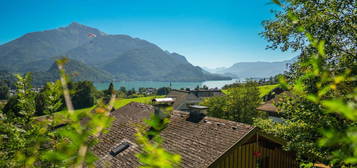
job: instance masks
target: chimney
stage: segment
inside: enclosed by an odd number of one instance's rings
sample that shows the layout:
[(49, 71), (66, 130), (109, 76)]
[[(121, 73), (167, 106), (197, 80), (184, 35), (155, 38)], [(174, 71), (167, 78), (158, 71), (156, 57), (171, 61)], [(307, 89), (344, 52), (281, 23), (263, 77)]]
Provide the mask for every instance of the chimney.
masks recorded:
[(201, 121), (207, 114), (207, 111), (208, 107), (204, 106), (196, 105), (192, 105), (190, 106), (189, 107), (189, 112), (190, 116), (187, 119), (187, 121), (194, 122), (192, 123), (197, 123)]
[(168, 114), (165, 112), (170, 110), (168, 109), (171, 108), (175, 100), (174, 98), (156, 98), (152, 100), (152, 103), (154, 107), (155, 111), (155, 115), (160, 117), (160, 119), (162, 119), (168, 117)]

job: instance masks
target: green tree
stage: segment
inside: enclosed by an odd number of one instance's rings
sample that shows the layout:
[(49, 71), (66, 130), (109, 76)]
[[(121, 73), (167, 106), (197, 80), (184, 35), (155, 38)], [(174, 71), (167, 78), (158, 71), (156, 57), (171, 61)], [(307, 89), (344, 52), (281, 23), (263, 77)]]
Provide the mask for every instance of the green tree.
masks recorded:
[(356, 79), (356, 44), (357, 35), (354, 23), (356, 19), (355, 10), (356, 0), (340, 1), (336, 0), (326, 1), (310, 1), (288, 0), (283, 3), (276, 1), (284, 10), (276, 13), (276, 19), (264, 23), (266, 30), (263, 34), (272, 44), (271, 48), (279, 48), (284, 51), (291, 49), (301, 51), (299, 61), (291, 67), (291, 72), (287, 74), (287, 78), (280, 80), (281, 85), (289, 89), (293, 97), (286, 97), (277, 105), (286, 120), (284, 124), (274, 123), (268, 120), (257, 120), (255, 124), (265, 131), (283, 138), (288, 142), (285, 147), (298, 153), (300, 161), (309, 163), (322, 162), (338, 167), (353, 166), (348, 164), (357, 164), (357, 143), (356, 139), (357, 127), (357, 117), (356, 102), (357, 98)]
[(170, 92), (170, 88), (168, 87), (160, 87), (162, 88), (158, 88), (157, 93), (157, 95), (166, 95)]
[(3, 83), (0, 83), (0, 100), (7, 100), (9, 97), (9, 87)]
[(202, 103), (200, 104), (207, 106), (208, 108), (208, 115), (213, 117), (222, 118), (228, 118), (229, 114), (226, 111), (226, 105), (228, 97), (226, 96), (216, 96), (218, 97), (213, 97), (204, 99)]
[(125, 87), (123, 86), (121, 86), (119, 90), (122, 92), (126, 93), (127, 91)]
[[(306, 33), (310, 34), (316, 39), (325, 40), (324, 48), (326, 63), (333, 68), (342, 70), (347, 67), (352, 68), (356, 71), (357, 47), (357, 31), (355, 23), (356, 23), (356, 0), (326, 0), (322, 1), (316, 0), (307, 1), (297, 0), (286, 0), (281, 2), (282, 10), (274, 10), (275, 18), (263, 22), (266, 31), (260, 34), (272, 44), (267, 47), (274, 49), (278, 48), (284, 51), (290, 50), (297, 51), (301, 53), (300, 59), (304, 60), (308, 59), (311, 55), (316, 53), (317, 49), (308, 43)], [(290, 19), (294, 17), (294, 22)], [(305, 31), (300, 31), (302, 27)], [(299, 69), (300, 65), (295, 68)]]
[[(291, 93), (280, 98), (278, 103), (276, 105), (285, 121), (284, 123), (276, 123), (271, 120), (259, 118), (255, 120), (255, 125), (263, 129), (266, 133), (274, 135), (283, 139), (288, 143), (284, 146), (286, 150), (293, 151), (297, 153), (298, 158), (300, 162), (324, 163), (328, 164), (330, 157), (330, 153), (336, 149), (336, 146), (331, 148), (321, 147), (317, 142), (323, 135), (321, 129), (329, 129), (333, 128), (339, 130), (345, 129), (353, 125), (353, 122), (346, 120), (340, 118), (334, 114), (327, 114), (321, 109), (319, 105), (312, 102), (302, 96), (294, 95)], [(337, 148), (341, 148), (342, 146), (337, 147)]]
[(72, 92), (72, 97), (73, 105), (75, 109), (79, 109), (93, 106), (96, 102), (96, 99), (97, 91), (95, 87), (91, 81), (80, 81), (78, 82), (70, 83), (69, 88)]
[(109, 103), (110, 100), (112, 95), (115, 94), (116, 94), (113, 83), (111, 82), (107, 90), (104, 91), (104, 96), (103, 100), (105, 103)]
[(202, 105), (208, 106), (208, 115), (220, 118), (251, 124), (253, 120), (253, 118), (262, 116), (256, 109), (259, 104), (261, 100), (259, 96), (259, 90), (257, 86), (257, 82), (249, 81), (248, 82), (239, 84), (239, 86), (232, 88), (228, 90), (226, 95), (218, 97), (206, 98), (202, 103)]
[(35, 99), (36, 95), (36, 94), (32, 89), (32, 84), (31, 86), (32, 79), (31, 75), (32, 74), (28, 73), (23, 76), (19, 75), (16, 75), (17, 79), (16, 86), (16, 96), (13, 96), (4, 107), (3, 112), (7, 114), (8, 117), (12, 117), (19, 116), (23, 117), (23, 119), (29, 120), (31, 116), (35, 113), (36, 109)]
[[(2, 133), (0, 136), (0, 158), (0, 167), (27, 167), (34, 166), (36, 161), (40, 159), (40, 154), (45, 151), (40, 144), (44, 144), (49, 142), (49, 137), (46, 130), (48, 125), (44, 125), (32, 119), (35, 112), (35, 94), (32, 90), (31, 83), (31, 74), (28, 73), (23, 76), (20, 75), (16, 75), (17, 79), (16, 86), (17, 87), (16, 94), (9, 102), (8, 110), (1, 116), (0, 123), (0, 132)], [(51, 146), (51, 144), (47, 144), (47, 146)], [(43, 166), (47, 163), (43, 163)]]
[(57, 82), (48, 82), (38, 95), (36, 97), (36, 115), (39, 116), (53, 113), (58, 111), (61, 110), (62, 106), (62, 99), (63, 93), (62, 95), (61, 85), (59, 81), (55, 81)]

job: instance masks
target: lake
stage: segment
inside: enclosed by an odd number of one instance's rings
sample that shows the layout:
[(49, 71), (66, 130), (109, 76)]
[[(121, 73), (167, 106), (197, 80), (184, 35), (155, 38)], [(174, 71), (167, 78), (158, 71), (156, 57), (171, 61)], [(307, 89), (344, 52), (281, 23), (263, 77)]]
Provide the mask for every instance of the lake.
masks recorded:
[[(205, 85), (209, 87), (210, 88), (221, 88), (225, 85), (227, 84), (231, 84), (236, 82), (240, 80), (238, 79), (233, 79), (231, 80), (210, 81), (196, 82), (171, 82), (171, 88), (177, 89), (186, 88), (194, 89), (195, 88), (199, 85), (201, 87)], [(127, 89), (131, 89), (133, 88), (137, 90), (140, 88), (155, 88), (166, 87), (170, 87), (170, 82), (149, 81), (122, 81), (120, 82), (115, 82), (113, 83), (115, 88), (118, 89), (122, 86), (123, 86)], [(103, 90), (108, 88), (110, 82), (97, 82), (93, 84), (95, 85), (95, 87), (99, 90)]]

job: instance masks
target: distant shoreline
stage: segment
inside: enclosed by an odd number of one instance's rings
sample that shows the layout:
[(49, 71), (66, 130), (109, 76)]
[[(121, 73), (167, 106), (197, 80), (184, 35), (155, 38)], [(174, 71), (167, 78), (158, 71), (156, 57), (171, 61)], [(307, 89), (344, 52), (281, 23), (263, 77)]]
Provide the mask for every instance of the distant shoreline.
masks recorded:
[[(198, 84), (201, 88), (204, 85), (208, 86), (208, 88), (216, 88), (220, 89), (221, 88), (225, 85), (234, 83), (238, 81), (244, 81), (241, 79), (232, 79), (230, 80), (213, 80), (198, 82), (174, 82), (154, 81), (125, 81), (113, 82), (115, 88), (118, 89), (123, 86), (127, 89), (132, 89), (133, 87), (136, 91), (137, 90), (142, 87), (143, 88), (155, 88), (166, 87), (170, 87), (170, 83), (171, 83), (171, 87), (174, 89), (188, 88), (193, 89), (197, 87)], [(111, 82), (94, 82), (95, 87), (99, 90), (103, 90), (108, 88), (108, 87)]]

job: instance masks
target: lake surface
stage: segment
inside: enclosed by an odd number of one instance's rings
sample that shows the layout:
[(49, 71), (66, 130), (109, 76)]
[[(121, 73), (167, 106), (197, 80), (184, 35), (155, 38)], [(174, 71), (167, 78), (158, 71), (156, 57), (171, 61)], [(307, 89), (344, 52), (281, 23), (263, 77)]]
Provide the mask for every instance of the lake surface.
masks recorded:
[[(223, 86), (227, 84), (231, 84), (236, 82), (240, 80), (238, 79), (233, 79), (231, 80), (212, 81), (194, 82), (171, 82), (171, 88), (177, 89), (186, 88), (194, 89), (195, 88), (199, 85), (201, 87), (205, 85), (209, 87), (210, 88), (222, 88)], [(115, 88), (118, 89), (122, 86), (123, 86), (127, 89), (131, 89), (133, 88), (137, 90), (140, 88), (155, 88), (166, 87), (170, 87), (170, 82), (147, 81), (122, 81), (120, 82), (115, 82), (113, 83)], [(103, 90), (108, 88), (110, 82), (97, 82), (99, 83), (94, 83), (95, 87), (99, 90)]]

